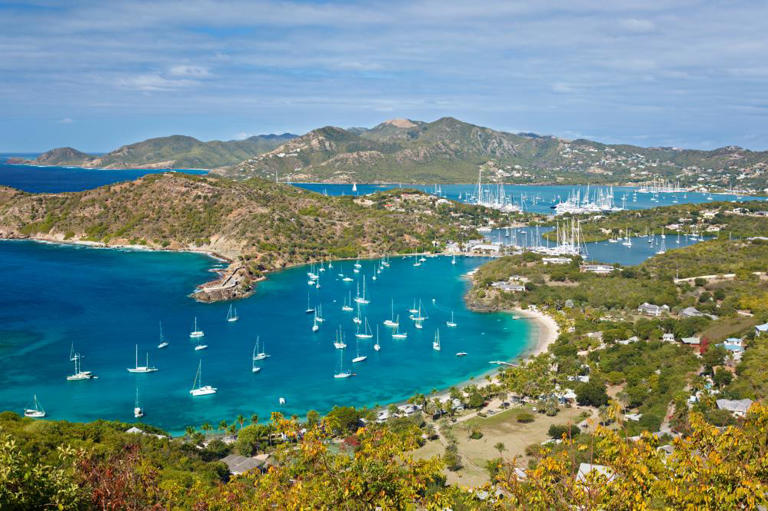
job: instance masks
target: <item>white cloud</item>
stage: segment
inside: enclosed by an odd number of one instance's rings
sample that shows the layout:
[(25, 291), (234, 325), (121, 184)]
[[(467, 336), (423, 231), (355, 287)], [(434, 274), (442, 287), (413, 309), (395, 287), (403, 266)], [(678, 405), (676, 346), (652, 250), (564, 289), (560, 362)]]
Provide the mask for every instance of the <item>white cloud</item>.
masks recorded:
[(196, 85), (198, 82), (186, 79), (172, 79), (166, 78), (158, 74), (144, 74), (140, 75), (118, 79), (118, 83), (122, 88), (131, 89), (148, 92), (153, 92), (172, 91)]
[(644, 34), (652, 32), (656, 30), (656, 26), (654, 22), (647, 19), (627, 18), (629, 19), (623, 19), (619, 21), (619, 26), (628, 32), (639, 34)]
[(210, 76), (209, 70), (205, 67), (193, 65), (177, 65), (170, 68), (169, 75), (173, 76), (201, 78)]
[(61, 124), (70, 124), (74, 122), (73, 119), (66, 117), (68, 118), (63, 118), (56, 121), (56, 123)]

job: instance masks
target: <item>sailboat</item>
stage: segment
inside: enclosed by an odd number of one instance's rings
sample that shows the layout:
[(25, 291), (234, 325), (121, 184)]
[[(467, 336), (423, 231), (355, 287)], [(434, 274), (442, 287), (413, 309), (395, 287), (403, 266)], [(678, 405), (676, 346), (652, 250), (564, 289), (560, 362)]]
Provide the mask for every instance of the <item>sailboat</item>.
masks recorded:
[(369, 339), (373, 337), (369, 323), (367, 318), (365, 318), (363, 331), (361, 332), (359, 328), (355, 336), (358, 339)]
[(135, 418), (140, 418), (144, 416), (144, 411), (142, 407), (141, 409), (139, 402), (139, 398), (138, 387), (136, 388), (136, 392), (135, 403), (133, 413)]
[(319, 330), (319, 326), (317, 318), (317, 314), (315, 314), (313, 321), (312, 332), (316, 332)]
[(323, 318), (322, 305), (323, 304), (319, 304), (317, 308), (317, 310), (315, 314), (315, 319), (318, 323), (322, 323), (326, 320)]
[(381, 347), (379, 343), (379, 328), (377, 324), (377, 326), (376, 342), (373, 347), (376, 352), (380, 351)]
[(353, 183), (352, 190), (352, 192), (356, 193), (357, 192), (357, 188), (356, 183)]
[(419, 312), (418, 308), (416, 306), (416, 299), (414, 298), (412, 309), (411, 307), (408, 311), (408, 312), (413, 315)]
[(630, 237), (629, 234), (628, 228), (627, 227), (626, 232), (625, 241), (621, 244), (624, 246), (632, 248), (632, 242)]
[(395, 327), (399, 326), (398, 322), (395, 321), (394, 312), (394, 304), (392, 299), (391, 308), (391, 318), (386, 320), (384, 320), (383, 324), (388, 327)]
[(195, 315), (194, 322), (194, 327), (192, 331), (190, 332), (189, 337), (193, 339), (201, 338), (205, 336), (203, 331), (198, 329), (197, 321), (197, 317)]
[(427, 318), (423, 316), (422, 315), (422, 304), (420, 300), (416, 315), (411, 315), (410, 317), (414, 322), (414, 326), (418, 329), (424, 328), (423, 327), (422, 322)]
[(454, 265), (456, 264), (456, 258), (455, 253), (452, 257), (451, 264)]
[(660, 255), (666, 253), (665, 237), (662, 233), (662, 236), (659, 249), (656, 253)]
[(74, 348), (74, 344), (72, 341), (70, 350), (69, 359), (70, 361), (74, 361), (77, 355), (75, 352)]
[(339, 328), (339, 329), (336, 333), (336, 337), (334, 343), (334, 347), (341, 350), (345, 349), (347, 346), (343, 339), (343, 333), (341, 332), (341, 328)]
[(83, 371), (80, 364), (81, 356), (79, 353), (75, 353), (73, 357), (74, 365), (74, 374), (68, 376), (65, 378), (69, 381), (77, 381), (88, 380), (96, 378), (91, 371)]
[(24, 410), (24, 416), (30, 418), (42, 418), (46, 416), (46, 412), (40, 405), (37, 398), (36, 393), (33, 397), (33, 408), (28, 408)]
[(305, 311), (305, 313), (310, 314), (315, 313), (315, 308), (310, 306), (310, 297), (308, 292), (307, 297), (307, 307)]
[(358, 258), (352, 267), (360, 269), (361, 268), (361, 264), (358, 256)]
[(226, 318), (227, 322), (234, 322), (238, 321), (239, 317), (237, 314), (236, 309), (232, 306), (234, 305), (230, 305)]
[(169, 344), (164, 338), (162, 326), (162, 322), (160, 322), (160, 342), (157, 346), (158, 349), (162, 349), (167, 347)]
[(454, 320), (454, 313), (452, 310), (451, 316), (451, 320), (446, 322), (446, 326), (449, 327), (453, 328), (457, 326), (457, 325)]
[(467, 356), (467, 352), (457, 352), (456, 355), (456, 357), (462, 357)]
[(207, 344), (202, 344), (198, 342), (194, 349), (195, 351), (199, 351), (204, 350), (208, 348)]
[(353, 363), (357, 363), (365, 361), (368, 357), (365, 355), (360, 355), (359, 346), (359, 339), (360, 338), (356, 339), (356, 356), (352, 360)]
[(435, 337), (434, 342), (433, 340), (432, 346), (433, 350), (438, 351), (442, 350), (441, 349), (439, 334), (439, 330), (436, 330)]
[(369, 303), (369, 301), (366, 297), (366, 280), (364, 276), (363, 278), (363, 290), (362, 295), (360, 294), (359, 285), (358, 286), (358, 292), (356, 297), (354, 300), (356, 303), (365, 305)]
[(257, 359), (258, 353), (257, 355), (258, 347), (258, 339), (257, 337), (257, 341), (254, 347), (252, 353), (252, 373), (256, 373), (260, 371), (262, 367), (258, 367), (255, 362), (262, 359)]
[(402, 332), (402, 334), (399, 330), (399, 316), (398, 314), (396, 322), (398, 323), (398, 326), (396, 326), (394, 331), (392, 334), (392, 338), (395, 339), (406, 339), (407, 337), (407, 332)]
[(358, 325), (360, 325), (362, 322), (360, 307), (360, 305), (358, 302), (357, 307), (357, 314), (354, 318), (353, 316), (353, 322)]
[(127, 368), (127, 371), (133, 373), (147, 373), (159, 371), (156, 367), (149, 366), (148, 361), (148, 352), (146, 355), (146, 361), (144, 366), (138, 366), (138, 345), (136, 345), (135, 352), (135, 368)]
[(352, 306), (351, 305), (351, 290), (349, 293), (349, 297), (348, 299), (345, 297), (343, 306), (342, 306), (341, 310), (345, 312), (350, 312), (354, 310)]
[(270, 356), (264, 350), (264, 345), (260, 345), (260, 338), (261, 337), (257, 336), (256, 344), (256, 348), (254, 352), (253, 359), (254, 361), (258, 361), (266, 359)]
[(680, 233), (678, 229), (677, 236), (676, 244), (680, 244)]
[(201, 367), (202, 361), (199, 361), (199, 365), (192, 388), (189, 392), (193, 397), (202, 396), (213, 394), (217, 393), (217, 389), (209, 385), (202, 386)]
[(340, 358), (340, 367), (339, 372), (335, 373), (334, 376), (335, 379), (343, 379), (348, 378), (352, 376), (352, 372), (348, 370), (344, 372), (343, 365), (343, 355), (344, 353), (342, 349), (339, 353), (340, 353), (339, 360)]

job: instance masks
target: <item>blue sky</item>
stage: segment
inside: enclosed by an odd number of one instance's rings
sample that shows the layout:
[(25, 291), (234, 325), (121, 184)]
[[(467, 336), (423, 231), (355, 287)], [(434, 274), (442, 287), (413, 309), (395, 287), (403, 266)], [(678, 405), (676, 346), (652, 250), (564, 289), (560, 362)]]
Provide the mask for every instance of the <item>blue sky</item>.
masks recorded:
[(734, 144), (754, 149), (768, 149), (768, 1), (540, 0), (536, 2), (423, 0), (372, 2), (289, 2), (256, 0), (225, 2), (211, 0), (83, 1), (0, 2), (0, 151), (34, 151), (67, 145), (88, 151), (107, 151), (123, 144), (155, 136), (184, 133), (204, 140), (241, 138), (251, 134), (281, 132), (302, 133), (322, 125), (371, 126), (395, 116), (429, 121), (446, 115), (505, 131), (528, 131), (571, 138), (584, 137), (606, 142), (705, 148)]

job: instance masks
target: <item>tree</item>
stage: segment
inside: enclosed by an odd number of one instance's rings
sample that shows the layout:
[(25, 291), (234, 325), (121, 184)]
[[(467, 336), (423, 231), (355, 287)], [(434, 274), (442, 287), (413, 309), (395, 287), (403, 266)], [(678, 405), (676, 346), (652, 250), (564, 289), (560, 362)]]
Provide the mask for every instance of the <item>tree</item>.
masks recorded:
[(584, 406), (591, 406), (598, 407), (606, 405), (608, 401), (605, 385), (594, 381), (578, 384), (575, 389), (578, 404)]
[(241, 414), (239, 414), (236, 419), (238, 424), (239, 424), (239, 427), (242, 428), (245, 421), (245, 417)]
[(717, 387), (722, 388), (730, 384), (733, 380), (733, 376), (731, 372), (726, 369), (722, 367), (718, 367), (715, 371), (713, 378), (714, 383)]
[(569, 424), (567, 425), (559, 425), (553, 424), (549, 427), (548, 434), (552, 439), (560, 439), (564, 436), (567, 438), (572, 438), (579, 434), (580, 430), (578, 426)]
[(707, 349), (702, 356), (702, 360), (705, 366), (706, 372), (712, 373), (714, 367), (722, 365), (727, 354), (727, 350), (723, 347), (718, 345), (709, 345)]
[(252, 424), (257, 424), (259, 419), (258, 415), (256, 414), (252, 414), (250, 418), (251, 425)]
[(319, 413), (315, 410), (309, 410), (307, 413), (307, 426), (311, 428), (316, 426), (320, 421), (320, 417)]
[(501, 457), (504, 450), (506, 450), (506, 448), (503, 442), (498, 442), (494, 445), (494, 449), (495, 449), (499, 452), (499, 456)]

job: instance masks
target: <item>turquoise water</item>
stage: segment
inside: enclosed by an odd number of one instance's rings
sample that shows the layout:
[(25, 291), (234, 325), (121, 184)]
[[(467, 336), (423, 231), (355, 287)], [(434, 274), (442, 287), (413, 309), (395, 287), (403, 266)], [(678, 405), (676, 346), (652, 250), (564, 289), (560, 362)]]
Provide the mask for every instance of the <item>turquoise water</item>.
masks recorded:
[[(515, 204), (523, 206), (524, 211), (543, 214), (553, 214), (552, 206), (561, 200), (566, 200), (570, 193), (579, 188), (583, 196), (587, 190), (585, 186), (553, 185), (504, 185), (505, 194), (512, 197)], [(710, 194), (690, 192), (683, 194), (662, 193), (660, 194), (638, 193), (634, 201), (633, 192), (638, 189), (634, 187), (614, 187), (614, 205), (630, 210), (645, 209), (676, 204), (710, 202)], [(351, 184), (293, 183), (295, 186), (330, 195), (361, 195), (394, 188), (401, 185), (388, 185), (356, 184), (357, 192), (352, 191)], [(439, 186), (439, 195), (454, 200), (465, 200), (465, 195), (476, 192), (476, 185), (464, 184), (444, 184)], [(751, 200), (755, 198), (724, 194), (713, 194), (711, 200), (729, 201), (740, 200)], [(406, 187), (419, 189), (431, 193), (437, 192), (436, 185), (402, 185)], [(605, 187), (591, 187), (592, 195), (596, 188), (607, 188)]]
[[(0, 241), (0, 408), (21, 412), (35, 392), (51, 418), (85, 421), (101, 418), (131, 421), (136, 386), (149, 423), (179, 433), (185, 426), (236, 418), (237, 414), (267, 416), (273, 410), (304, 415), (309, 408), (324, 412), (334, 405), (370, 405), (402, 400), (418, 392), (447, 387), (494, 368), (488, 361), (514, 358), (527, 347), (531, 327), (527, 322), (513, 320), (509, 314), (477, 314), (465, 309), (462, 298), (468, 284), (462, 275), (485, 261), (481, 259), (461, 258), (452, 266), (448, 257), (432, 258), (416, 269), (410, 259), (397, 258), (372, 282), (374, 262), (362, 261), (371, 303), (363, 308), (374, 329), (390, 316), (391, 298), (409, 339), (393, 342), (386, 327), (380, 326), (382, 350), (375, 353), (372, 340), (359, 343), (368, 360), (353, 367), (357, 376), (344, 380), (334, 379), (340, 356), (332, 344), (336, 327), (343, 326), (349, 347), (344, 354), (344, 368), (350, 368), (355, 349), (353, 314), (340, 311), (343, 299), (357, 284), (342, 282), (337, 275), (340, 269), (352, 277), (352, 262), (339, 263), (322, 274), (320, 290), (307, 285), (306, 267), (279, 272), (260, 284), (255, 296), (235, 303), (241, 320), (233, 324), (225, 321), (228, 304), (198, 304), (186, 296), (196, 285), (210, 278), (209, 268), (216, 263), (203, 255), (123, 251), (42, 244), (24, 241)], [(68, 355), (71, 343), (84, 356), (82, 367), (100, 377), (93, 381), (69, 382), (64, 378), (74, 371)], [(193, 398), (188, 394), (200, 359), (203, 363), (203, 383), (218, 387), (217, 395)], [(141, 361), (146, 351), (160, 371), (149, 374), (130, 374), (125, 369), (134, 365), (134, 345), (138, 343)], [(305, 313), (308, 290), (313, 304), (322, 303), (325, 322), (318, 333), (311, 333), (312, 316)], [(271, 358), (261, 363), (261, 373), (251, 374), (251, 353), (258, 334)], [(414, 299), (422, 299), (427, 316), (423, 330), (416, 330), (407, 316)], [(188, 335), (196, 315), (209, 349), (195, 352)], [(158, 323), (161, 319), (170, 347), (158, 351)], [(432, 351), (432, 339), (439, 326), (443, 351)], [(454, 309), (457, 329), (444, 327)], [(457, 351), (468, 351), (466, 358), (455, 357)], [(284, 397), (287, 405), (279, 407), (278, 398)]]

